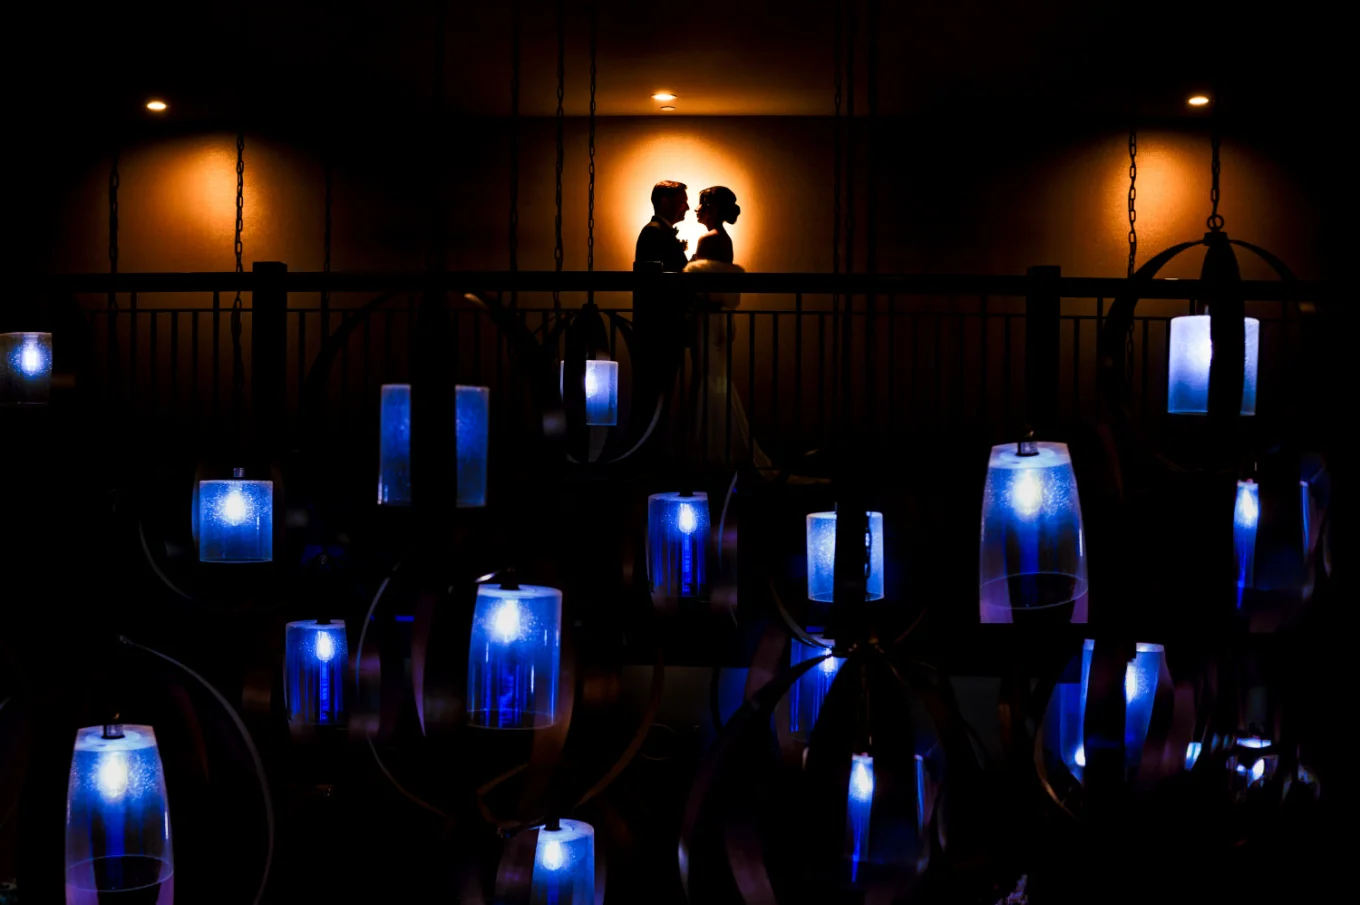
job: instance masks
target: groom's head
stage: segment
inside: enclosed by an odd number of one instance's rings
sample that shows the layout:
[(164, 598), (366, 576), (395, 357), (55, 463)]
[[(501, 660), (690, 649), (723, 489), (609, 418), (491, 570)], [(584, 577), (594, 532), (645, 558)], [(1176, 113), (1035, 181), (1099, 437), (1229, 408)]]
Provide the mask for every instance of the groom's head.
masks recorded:
[(655, 215), (673, 224), (680, 222), (689, 208), (686, 184), (674, 181), (664, 180), (655, 185), (651, 194), (651, 201)]

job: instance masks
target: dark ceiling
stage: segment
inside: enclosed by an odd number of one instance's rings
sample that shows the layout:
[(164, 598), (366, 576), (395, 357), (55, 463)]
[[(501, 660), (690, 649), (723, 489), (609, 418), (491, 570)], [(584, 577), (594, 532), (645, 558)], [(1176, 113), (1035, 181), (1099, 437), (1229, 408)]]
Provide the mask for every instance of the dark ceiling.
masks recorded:
[[(1186, 92), (1215, 82), (1240, 114), (1255, 117), (1311, 116), (1328, 84), (1317, 47), (1326, 26), (1299, 3), (1276, 7), (1268, 20), (1222, 4), (1073, 0), (902, 2), (879, 0), (879, 110), (885, 114), (946, 114), (959, 117), (1124, 117), (1134, 93), (1145, 116), (1183, 115)], [(430, 109), (436, 0), (413, 2), (289, 0), (247, 0), (243, 30), (240, 0), (203, 0), (197, 3), (119, 3), (77, 12), (59, 3), (28, 10), (30, 33), (60, 76), (50, 111), (65, 122), (138, 106), (148, 96), (161, 93), (183, 120), (230, 120), (245, 96), (253, 119), (312, 120), (329, 107), (350, 121), (396, 121)], [(600, 115), (831, 115), (833, 108), (834, 4), (826, 0), (736, 0), (721, 4), (644, 4), (631, 0), (599, 0), (598, 94)], [(506, 2), (448, 2), (447, 13), (446, 107), (451, 113), (494, 116), (509, 113), (511, 6)], [(523, 0), (523, 114), (549, 116), (555, 109), (555, 3)], [(566, 2), (566, 115), (584, 115), (588, 104), (588, 4), (582, 0)], [(857, 0), (857, 112), (866, 113), (871, 0)], [(648, 95), (665, 88), (679, 95), (675, 113), (662, 114)]]

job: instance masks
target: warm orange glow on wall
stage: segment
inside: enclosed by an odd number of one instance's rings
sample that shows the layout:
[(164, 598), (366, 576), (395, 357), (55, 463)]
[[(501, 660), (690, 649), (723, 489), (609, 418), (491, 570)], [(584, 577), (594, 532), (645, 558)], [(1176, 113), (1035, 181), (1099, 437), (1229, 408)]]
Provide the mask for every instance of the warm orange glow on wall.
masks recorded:
[(154, 99), (147, 102), (145, 106), (147, 110), (158, 113), (166, 111), (168, 108), (168, 104), (162, 100)]
[[(615, 242), (625, 249), (630, 266), (638, 231), (651, 217), (650, 193), (655, 182), (667, 179), (687, 184), (691, 208), (697, 208), (700, 189), (715, 185), (725, 185), (735, 193), (742, 210), (737, 223), (726, 226), (733, 242), (736, 262), (750, 269), (758, 269), (763, 213), (768, 202), (754, 190), (754, 183), (744, 163), (738, 158), (725, 152), (725, 146), (707, 141), (701, 136), (668, 131), (664, 134), (650, 135), (629, 148), (617, 165), (618, 180), (610, 186), (611, 194), (624, 200), (614, 220)], [(707, 230), (695, 220), (692, 209), (679, 225), (679, 238), (689, 241), (689, 254), (693, 253), (698, 240)]]

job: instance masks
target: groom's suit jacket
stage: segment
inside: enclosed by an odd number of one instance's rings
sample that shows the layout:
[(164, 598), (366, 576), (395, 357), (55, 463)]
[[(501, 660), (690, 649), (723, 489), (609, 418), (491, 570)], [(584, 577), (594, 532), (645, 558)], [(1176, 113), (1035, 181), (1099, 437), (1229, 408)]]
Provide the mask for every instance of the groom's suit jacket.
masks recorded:
[(674, 272), (683, 271), (687, 263), (685, 250), (676, 236), (678, 228), (666, 226), (660, 219), (654, 218), (643, 227), (637, 240), (635, 252), (635, 262), (661, 262), (663, 271)]

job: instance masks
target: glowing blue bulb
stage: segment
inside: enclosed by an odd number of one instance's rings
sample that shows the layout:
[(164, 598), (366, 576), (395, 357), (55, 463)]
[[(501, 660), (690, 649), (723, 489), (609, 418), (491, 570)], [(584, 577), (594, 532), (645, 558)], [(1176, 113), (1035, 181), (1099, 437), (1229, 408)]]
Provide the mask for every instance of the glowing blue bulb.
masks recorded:
[(1011, 486), (1011, 502), (1016, 514), (1024, 518), (1031, 518), (1039, 512), (1042, 504), (1042, 485), (1032, 469), (1022, 470)]
[(677, 525), (680, 531), (686, 535), (692, 535), (697, 528), (698, 524), (697, 516), (692, 505), (686, 503), (679, 505), (677, 517)]
[(1271, 746), (1271, 741), (1257, 737), (1246, 737), (1237, 740), (1237, 744), (1242, 747), (1257, 749), (1265, 748)]
[(1126, 699), (1126, 703), (1132, 703), (1138, 695), (1139, 689), (1138, 675), (1131, 663), (1126, 669), (1124, 685)]
[(821, 662), (820, 667), (821, 671), (826, 675), (831, 676), (837, 672), (839, 664), (837, 659), (829, 651)]
[(97, 768), (96, 783), (100, 793), (104, 800), (111, 803), (121, 800), (127, 792), (130, 782), (130, 773), (128, 760), (123, 753), (115, 751), (106, 753), (100, 760)]
[(1079, 745), (1076, 750), (1073, 758), (1075, 763), (1078, 767), (1085, 768), (1086, 766), (1086, 758), (1084, 750), (1084, 745)]
[(498, 640), (507, 643), (511, 642), (520, 637), (522, 630), (522, 618), (520, 609), (517, 601), (513, 599), (507, 599), (502, 603), (493, 616), (493, 633)]
[(335, 651), (334, 641), (328, 632), (320, 632), (317, 637), (315, 649), (317, 659), (322, 662), (328, 662), (334, 657)]
[(40, 350), (36, 344), (32, 342), (25, 344), (21, 352), (20, 361), (21, 370), (26, 374), (31, 376), (37, 374), (41, 367), (42, 359)]
[(544, 844), (541, 854), (541, 865), (548, 870), (555, 871), (561, 868), (565, 862), (564, 850), (561, 843), (556, 840), (549, 840)]
[(871, 800), (874, 788), (874, 779), (870, 766), (864, 761), (856, 759), (852, 772), (850, 789), (852, 798), (857, 801), (865, 802)]
[(1250, 770), (1250, 777), (1252, 782), (1260, 781), (1263, 776), (1266, 768), (1265, 759), (1258, 759), (1253, 765)]
[(224, 521), (233, 526), (241, 525), (247, 519), (249, 512), (249, 506), (245, 497), (238, 488), (233, 487), (222, 501), (221, 515)]
[(1202, 743), (1198, 742), (1192, 742), (1187, 745), (1185, 760), (1185, 770), (1192, 770), (1202, 751)]
[(1236, 517), (1237, 523), (1245, 527), (1254, 527), (1257, 523), (1259, 516), (1259, 507), (1253, 494), (1249, 492), (1240, 492), (1238, 495)]

